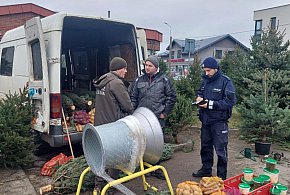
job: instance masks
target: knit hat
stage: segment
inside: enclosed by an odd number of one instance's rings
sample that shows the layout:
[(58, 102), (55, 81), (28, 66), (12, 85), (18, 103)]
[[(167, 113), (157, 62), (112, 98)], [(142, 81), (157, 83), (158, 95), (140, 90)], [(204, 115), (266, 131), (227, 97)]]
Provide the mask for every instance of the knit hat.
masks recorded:
[(145, 62), (148, 61), (150, 61), (157, 69), (159, 66), (159, 61), (157, 57), (152, 55), (153, 56), (149, 56), (145, 61)]
[(205, 68), (218, 69), (218, 65), (219, 66), (217, 61), (212, 57), (209, 57), (205, 59), (202, 64), (202, 68)]
[(111, 60), (110, 65), (110, 71), (114, 71), (127, 67), (127, 63), (123, 58), (117, 57), (115, 57)]

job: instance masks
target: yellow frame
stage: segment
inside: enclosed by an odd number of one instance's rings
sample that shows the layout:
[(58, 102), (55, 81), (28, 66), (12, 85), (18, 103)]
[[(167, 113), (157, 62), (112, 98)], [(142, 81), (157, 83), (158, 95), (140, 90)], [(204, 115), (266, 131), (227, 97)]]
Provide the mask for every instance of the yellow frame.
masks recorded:
[[(157, 188), (151, 185), (147, 182), (146, 181), (145, 174), (152, 172), (158, 169), (161, 169), (165, 177), (168, 187), (170, 191), (171, 195), (174, 195), (174, 193), (168, 174), (166, 170), (163, 166), (159, 165), (155, 165), (155, 166), (148, 164), (150, 163), (143, 162), (143, 160), (141, 160), (140, 163), (140, 171), (133, 173), (123, 169), (119, 169), (126, 174), (128, 175), (126, 176), (121, 178), (110, 182), (105, 185), (101, 192), (101, 195), (105, 195), (105, 192), (111, 187), (122, 183), (136, 178), (141, 176), (142, 177), (143, 185), (145, 192), (148, 188), (148, 187), (157, 192), (158, 190)], [(90, 167), (87, 167), (82, 173), (80, 176), (80, 177), (77, 190), (76, 195), (79, 195), (82, 185), (83, 180), (86, 173), (91, 170)], [(95, 188), (92, 194), (97, 195), (97, 191)], [(144, 166), (149, 167), (145, 169)]]

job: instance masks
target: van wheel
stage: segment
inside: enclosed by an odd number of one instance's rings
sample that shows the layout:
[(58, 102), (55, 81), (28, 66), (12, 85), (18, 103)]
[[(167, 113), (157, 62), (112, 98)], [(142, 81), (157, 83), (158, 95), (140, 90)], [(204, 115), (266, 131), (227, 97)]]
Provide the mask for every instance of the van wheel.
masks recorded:
[(34, 140), (35, 148), (34, 154), (36, 155), (40, 155), (45, 154), (50, 151), (51, 148), (49, 144), (41, 139), (41, 133), (37, 131), (33, 130), (33, 136)]

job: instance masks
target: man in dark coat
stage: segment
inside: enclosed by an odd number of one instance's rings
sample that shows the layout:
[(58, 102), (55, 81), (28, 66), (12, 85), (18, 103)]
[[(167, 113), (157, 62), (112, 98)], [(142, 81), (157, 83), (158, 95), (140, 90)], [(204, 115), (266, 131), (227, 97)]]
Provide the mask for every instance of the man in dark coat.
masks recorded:
[(156, 116), (159, 120), (161, 127), (164, 128), (165, 124), (165, 120), (166, 118), (172, 110), (176, 101), (176, 94), (171, 81), (164, 73), (159, 72), (159, 59), (155, 56), (151, 56), (145, 60), (145, 70), (143, 70), (144, 74), (137, 78), (132, 88), (130, 96), (134, 109), (141, 107), (145, 107), (150, 109)]
[(126, 87), (123, 80), (127, 71), (127, 64), (125, 60), (119, 57), (114, 57), (110, 63), (110, 72), (100, 77), (94, 84), (96, 88), (95, 116), (94, 125), (96, 126), (109, 123), (114, 122), (119, 119), (122, 118), (133, 111), (133, 107)]
[(199, 118), (202, 123), (201, 134), (201, 149), (200, 153), (202, 162), (202, 168), (195, 173), (192, 173), (193, 177), (203, 177), (212, 175), (212, 168), (214, 159), (213, 156), (213, 150), (215, 149), (218, 158), (217, 167), (217, 176), (223, 179), (226, 179), (227, 173), (228, 151), (227, 153), (228, 137), (228, 119), (231, 117), (232, 109), (236, 102), (236, 98), (235, 89), (232, 81), (219, 70), (218, 62), (213, 57), (208, 57), (203, 62), (202, 67), (205, 73), (203, 76), (203, 81), (199, 90), (198, 91), (198, 96), (196, 100), (200, 108), (199, 111)]
[[(127, 62), (123, 59), (119, 57), (114, 57), (110, 63), (110, 72), (102, 76), (96, 81), (93, 83), (96, 88), (96, 96), (94, 124), (96, 126), (100, 125), (114, 122), (121, 118), (122, 118), (129, 114), (133, 111), (133, 107), (126, 87), (123, 80), (127, 71)], [(114, 179), (118, 179), (119, 174), (119, 170), (115, 169), (108, 169), (107, 171), (110, 176)], [(96, 176), (95, 179), (95, 185), (101, 188), (105, 187), (106, 181)], [(116, 188), (112, 188), (111, 191), (115, 193)], [(116, 141), (115, 139), (111, 141)]]
[[(151, 110), (155, 114), (159, 121), (162, 128), (162, 130), (165, 126), (165, 120), (166, 118), (172, 110), (176, 101), (176, 94), (171, 81), (164, 73), (159, 72), (159, 59), (155, 56), (151, 56), (145, 60), (145, 70), (143, 70), (144, 74), (137, 78), (132, 88), (130, 96), (133, 104), (134, 108), (135, 109), (139, 107), (145, 107)], [(152, 175), (160, 179), (165, 179), (162, 171), (159, 169), (152, 173)], [(159, 164), (160, 162), (156, 163)]]

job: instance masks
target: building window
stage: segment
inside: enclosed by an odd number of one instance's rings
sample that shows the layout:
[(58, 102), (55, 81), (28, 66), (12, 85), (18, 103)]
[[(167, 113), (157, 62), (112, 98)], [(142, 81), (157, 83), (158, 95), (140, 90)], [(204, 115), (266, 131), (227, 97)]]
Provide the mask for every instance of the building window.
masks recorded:
[(170, 55), (171, 53), (171, 59), (174, 59), (174, 51), (171, 51)]
[(14, 47), (10, 47), (6, 48), (3, 48), (2, 51), (1, 60), (0, 75), (8, 76), (12, 76), (13, 59), (14, 57)]
[(229, 51), (226, 53), (230, 56), (233, 56), (234, 55), (234, 51)]
[(215, 58), (218, 59), (222, 59), (222, 50), (215, 50)]
[(181, 50), (178, 50), (177, 57), (177, 58), (181, 58)]
[(270, 21), (270, 26), (272, 30), (276, 29), (276, 17), (272, 17)]
[(258, 36), (256, 35), (260, 36), (262, 33), (262, 20), (256, 20), (255, 23), (255, 34), (253, 35)]

